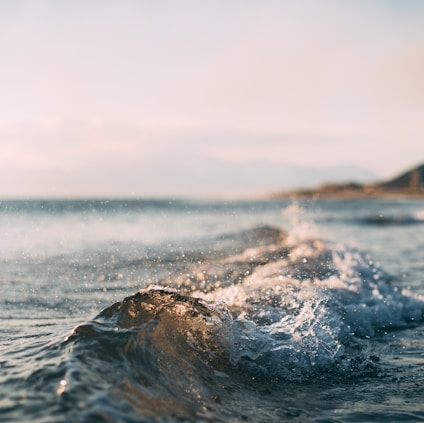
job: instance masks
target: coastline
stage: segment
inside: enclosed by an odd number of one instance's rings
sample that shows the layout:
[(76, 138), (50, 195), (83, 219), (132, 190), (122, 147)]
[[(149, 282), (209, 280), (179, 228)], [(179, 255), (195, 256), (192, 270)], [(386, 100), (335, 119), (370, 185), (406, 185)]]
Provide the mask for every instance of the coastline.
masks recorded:
[(364, 191), (360, 192), (356, 191), (345, 191), (329, 192), (317, 190), (297, 190), (293, 191), (270, 194), (269, 198), (273, 200), (288, 199), (304, 199), (308, 200), (325, 199), (403, 199), (401, 198), (410, 199), (424, 200), (424, 192), (387, 191), (378, 191), (368, 192)]
[(311, 199), (326, 198), (343, 199), (366, 198), (383, 198), (396, 199), (403, 198), (424, 199), (424, 163), (390, 180), (376, 183), (361, 184), (353, 182), (343, 183), (327, 183), (315, 188), (307, 188), (270, 194), (272, 199)]

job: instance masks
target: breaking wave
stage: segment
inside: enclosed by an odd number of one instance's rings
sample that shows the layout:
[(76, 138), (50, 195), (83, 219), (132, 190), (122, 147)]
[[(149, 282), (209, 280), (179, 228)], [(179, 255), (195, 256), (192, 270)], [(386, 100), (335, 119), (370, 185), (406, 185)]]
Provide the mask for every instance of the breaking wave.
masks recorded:
[[(149, 286), (103, 310), (92, 320), (75, 328), (64, 344), (69, 351), (57, 389), (58, 396), (66, 403), (78, 404), (81, 421), (107, 421), (105, 409), (112, 413), (109, 421), (139, 421), (141, 415), (145, 419), (202, 419), (206, 421), (227, 421), (240, 413), (240, 401), (246, 401), (251, 392), (267, 392), (295, 384), (352, 379), (375, 375), (379, 368), (378, 357), (374, 354), (370, 340), (382, 333), (415, 325), (423, 320), (424, 300), (407, 291), (398, 289), (390, 276), (366, 255), (349, 247), (316, 239), (294, 239), (277, 228), (262, 227), (220, 238), (223, 246), (202, 259), (177, 272), (160, 285)], [(247, 417), (254, 419), (256, 406), (242, 405)]]

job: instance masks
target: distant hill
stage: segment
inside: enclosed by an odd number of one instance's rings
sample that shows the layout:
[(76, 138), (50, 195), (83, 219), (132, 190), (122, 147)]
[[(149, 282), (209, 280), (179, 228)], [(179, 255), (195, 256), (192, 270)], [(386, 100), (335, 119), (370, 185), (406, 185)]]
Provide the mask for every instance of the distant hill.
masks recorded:
[(398, 176), (386, 181), (379, 182), (372, 184), (363, 184), (354, 182), (346, 183), (328, 183), (321, 185), (314, 189), (303, 189), (287, 192), (281, 192), (271, 196), (274, 198), (285, 198), (289, 197), (306, 198), (332, 197), (343, 198), (367, 197), (380, 196), (415, 196), (424, 197), (424, 163), (418, 166), (405, 172)]
[(406, 191), (414, 193), (415, 192), (420, 193), (424, 192), (424, 164), (421, 165), (404, 173), (399, 176), (392, 179), (388, 181), (377, 184), (376, 188), (388, 191)]

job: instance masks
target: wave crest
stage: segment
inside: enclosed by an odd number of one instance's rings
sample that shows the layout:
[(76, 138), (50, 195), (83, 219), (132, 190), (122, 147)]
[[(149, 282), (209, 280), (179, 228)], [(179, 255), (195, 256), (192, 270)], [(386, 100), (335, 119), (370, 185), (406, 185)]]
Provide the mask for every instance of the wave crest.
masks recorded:
[[(392, 286), (392, 278), (364, 254), (348, 247), (313, 239), (289, 242), (275, 231), (266, 231), (272, 235), (273, 243), (259, 242), (233, 254), (223, 251), (185, 268), (185, 277), (190, 284), (180, 283), (177, 276), (173, 287), (151, 286), (108, 307), (91, 321), (77, 327), (67, 342), (73, 345), (72, 358), (68, 364), (65, 395), (69, 395), (73, 402), (80, 400), (77, 395), (85, 394), (84, 402), (95, 411), (99, 400), (95, 386), (109, 386), (109, 394), (131, 405), (137, 416), (164, 416), (172, 410), (173, 416), (204, 415), (210, 411), (214, 420), (220, 418), (225, 422), (225, 407), (222, 415), (215, 409), (218, 402), (229, 404), (250, 390), (265, 390), (289, 384), (360, 377), (373, 374), (379, 368), (369, 340), (381, 332), (410, 326), (423, 320), (424, 300)], [(82, 373), (91, 382), (81, 387)]]

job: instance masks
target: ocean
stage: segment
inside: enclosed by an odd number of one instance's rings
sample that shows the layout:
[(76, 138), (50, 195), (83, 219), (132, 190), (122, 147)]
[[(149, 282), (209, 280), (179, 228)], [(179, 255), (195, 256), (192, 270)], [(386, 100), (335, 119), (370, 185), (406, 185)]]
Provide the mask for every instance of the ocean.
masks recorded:
[(305, 422), (424, 422), (424, 200), (415, 199), (348, 199), (227, 201), (173, 199), (91, 200), (6, 200), (0, 202), (0, 273), (2, 293), (0, 300), (0, 422)]

